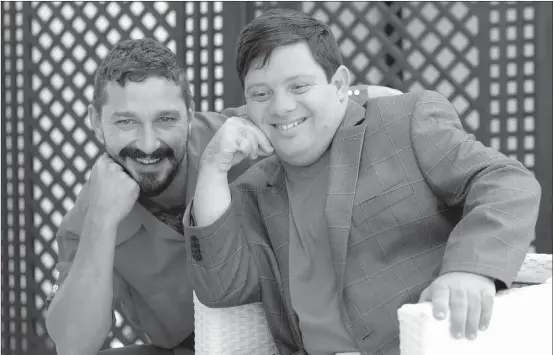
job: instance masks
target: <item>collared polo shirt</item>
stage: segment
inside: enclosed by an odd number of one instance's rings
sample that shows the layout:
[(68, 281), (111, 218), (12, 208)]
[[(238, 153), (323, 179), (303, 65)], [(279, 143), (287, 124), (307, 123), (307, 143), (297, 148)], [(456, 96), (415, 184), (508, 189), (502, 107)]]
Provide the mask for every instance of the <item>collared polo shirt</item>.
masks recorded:
[[(186, 265), (184, 236), (159, 220), (143, 206), (137, 202), (131, 211), (118, 227), (115, 247), (113, 280), (114, 306), (119, 306), (124, 317), (137, 329), (143, 332), (154, 345), (172, 349), (192, 334), (194, 324), (192, 286), (187, 274)], [(201, 154), (213, 135), (229, 115), (245, 109), (240, 108), (229, 110), (227, 115), (212, 113), (196, 113), (190, 124), (186, 166), (179, 174), (186, 174), (186, 196), (183, 206), (187, 205), (194, 193)], [(89, 204), (90, 185), (85, 184), (77, 199), (73, 208), (64, 218), (56, 236), (59, 251), (57, 268), (59, 275), (55, 288), (61, 287), (68, 274), (77, 250)], [(250, 166), (252, 161), (245, 161), (231, 170), (228, 180), (233, 180)]]

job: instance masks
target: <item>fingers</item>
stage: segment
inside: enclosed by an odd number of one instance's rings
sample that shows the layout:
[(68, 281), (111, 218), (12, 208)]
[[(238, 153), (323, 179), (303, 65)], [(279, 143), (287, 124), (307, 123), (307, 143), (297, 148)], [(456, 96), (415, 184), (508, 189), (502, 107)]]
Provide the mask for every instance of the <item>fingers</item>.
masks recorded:
[(248, 127), (250, 132), (252, 133), (258, 146), (260, 147), (259, 155), (267, 156), (272, 154), (273, 150), (273, 148), (270, 142), (264, 133), (257, 127), (252, 125), (253, 126)]
[(273, 148), (269, 140), (265, 134), (258, 127), (248, 120), (242, 118), (241, 120), (247, 130), (252, 133), (255, 138), (256, 142), (259, 146), (261, 148), (259, 154), (264, 156), (271, 155), (273, 151)]
[(481, 297), (481, 312), (479, 324), (479, 329), (483, 331), (487, 329), (489, 326), (492, 315), (493, 308), (494, 302), (494, 296), (493, 292), (483, 291)]
[(238, 140), (238, 146), (241, 152), (244, 156), (248, 156), (252, 159), (257, 159), (258, 156), (267, 156), (271, 154), (273, 149), (268, 139), (262, 131), (258, 128), (252, 125), (246, 125), (241, 128), (240, 138)]
[(433, 313), (435, 318), (441, 320), (445, 319), (449, 311), (450, 295), (450, 291), (448, 286), (440, 283), (435, 283), (437, 284), (432, 285), (432, 297)]
[(468, 305), (468, 299), (465, 292), (459, 289), (453, 289), (450, 296), (451, 316), (451, 331), (453, 336), (458, 339), (463, 337), (465, 334), (465, 330), (467, 321)]
[(369, 98), (374, 98), (386, 96), (400, 95), (403, 94), (401, 91), (391, 88), (382, 86), (372, 85), (368, 85), (367, 88), (367, 93)]
[(107, 170), (111, 172), (122, 172), (123, 170), (121, 166), (117, 163), (113, 161), (107, 164)]
[(103, 153), (97, 160), (95, 164), (97, 167), (97, 169), (103, 170), (111, 172), (118, 172), (123, 171), (122, 167), (110, 157), (107, 153)]
[(466, 338), (472, 340), (476, 338), (479, 326), (481, 315), (482, 306), (480, 294), (474, 293), (468, 293), (468, 306), (466, 328), (466, 332), (465, 334)]
[(238, 139), (238, 149), (244, 157), (249, 157), (253, 159), (257, 158), (258, 145), (255, 137), (252, 132), (247, 131), (249, 130), (244, 130), (240, 137)]

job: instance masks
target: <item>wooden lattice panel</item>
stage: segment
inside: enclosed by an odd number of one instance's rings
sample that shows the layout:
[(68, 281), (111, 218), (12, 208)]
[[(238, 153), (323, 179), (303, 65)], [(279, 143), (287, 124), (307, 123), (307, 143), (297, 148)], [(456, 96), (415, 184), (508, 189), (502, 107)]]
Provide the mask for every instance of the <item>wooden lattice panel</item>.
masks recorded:
[(207, 111), (212, 110), (220, 112), (224, 109), (223, 92), (223, 2), (186, 2), (185, 7), (185, 37), (183, 45), (185, 49), (185, 61), (187, 72), (195, 99), (195, 108), (199, 111)]
[(438, 91), (452, 102), (467, 129), (475, 132), (479, 127), (479, 114), (473, 105), (479, 93), (479, 82), (474, 70), (477, 66), (479, 52), (474, 43), (478, 30), (478, 20), (469, 3), (401, 2), (302, 2), (302, 11), (328, 24), (336, 37), (343, 56), (345, 65), (351, 70), (353, 84), (366, 84), (390, 86), (406, 92), (422, 89), (426, 89)]
[(23, 120), (28, 111), (24, 108), (24, 47), (22, 43), (23, 32), (21, 28), (24, 21), (21, 11), (23, 3), (2, 2), (2, 26), (3, 30), (2, 53), (2, 101), (3, 131), (1, 136), (3, 150), (1, 174), (3, 183), (2, 200), (2, 316), (2, 353), (20, 354), (32, 348), (31, 333), (32, 319), (36, 317), (32, 300), (27, 297), (29, 291), (33, 286), (30, 282), (32, 269), (25, 259), (31, 251), (27, 249), (32, 243), (32, 236), (27, 233), (26, 222), (31, 222), (25, 207), (31, 197), (28, 190), (30, 174), (24, 155), (30, 144), (26, 138), (28, 132)]
[(536, 89), (536, 37), (536, 4), (531, 2), (516, 2), (514, 3), (490, 3), (489, 22), (489, 39), (491, 44), (489, 48), (489, 71), (490, 79), (489, 96), (489, 110), (491, 117), (489, 124), (490, 142), (491, 146), (520, 161), (532, 171), (535, 165)]
[[(176, 53), (176, 41), (174, 37), (177, 21), (177, 11), (171, 2), (110, 2), (106, 3), (34, 2), (31, 8), (36, 15), (32, 19), (31, 28), (33, 41), (32, 46), (32, 91), (34, 95), (32, 103), (34, 157), (33, 161), (34, 185), (34, 219), (37, 236), (34, 243), (36, 291), (35, 295), (36, 309), (45, 314), (44, 301), (58, 275), (54, 267), (57, 253), (55, 234), (63, 216), (72, 206), (95, 160), (101, 152), (101, 147), (87, 125), (87, 106), (92, 100), (94, 74), (100, 62), (117, 42), (126, 39), (153, 38), (163, 43)], [(108, 339), (109, 346), (143, 342), (127, 322), (116, 311), (116, 320)], [(39, 318), (36, 324), (37, 336), (45, 336), (44, 320)]]

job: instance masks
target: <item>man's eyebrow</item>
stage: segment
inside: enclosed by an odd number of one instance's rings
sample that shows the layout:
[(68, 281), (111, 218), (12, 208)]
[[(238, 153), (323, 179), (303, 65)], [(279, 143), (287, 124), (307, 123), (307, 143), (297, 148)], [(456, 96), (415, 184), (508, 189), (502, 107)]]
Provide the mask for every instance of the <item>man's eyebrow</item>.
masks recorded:
[[(181, 115), (181, 111), (176, 109), (172, 109), (174, 110), (161, 110), (156, 112), (155, 115), (156, 117), (169, 116), (175, 116), (179, 117)], [(117, 111), (112, 114), (112, 117), (116, 117), (121, 118), (119, 117), (130, 118), (136, 118), (137, 116), (134, 112), (128, 111)]]
[(118, 117), (135, 118), (136, 116), (136, 114), (132, 112), (128, 111), (119, 111), (115, 112), (110, 116), (114, 117)]
[(156, 117), (169, 116), (175, 116), (180, 117), (181, 113), (181, 111), (174, 109), (172, 110), (163, 110), (156, 112)]
[(252, 89), (253, 88), (257, 87), (266, 86), (265, 84), (261, 83), (253, 83), (255, 84), (248, 85), (245, 90), (246, 91), (248, 91)]
[[(286, 83), (302, 78), (310, 79), (314, 79), (317, 78), (313, 75), (307, 74), (303, 74), (299, 75), (295, 75), (291, 77), (285, 79), (284, 82)], [(255, 83), (248, 86), (247, 86), (245, 91), (248, 91), (252, 89), (253, 88), (260, 86), (265, 86), (265, 84), (263, 83)]]
[(287, 82), (294, 81), (294, 80), (302, 78), (312, 79), (316, 79), (314, 75), (304, 74), (301, 75), (296, 75), (288, 78), (284, 81)]

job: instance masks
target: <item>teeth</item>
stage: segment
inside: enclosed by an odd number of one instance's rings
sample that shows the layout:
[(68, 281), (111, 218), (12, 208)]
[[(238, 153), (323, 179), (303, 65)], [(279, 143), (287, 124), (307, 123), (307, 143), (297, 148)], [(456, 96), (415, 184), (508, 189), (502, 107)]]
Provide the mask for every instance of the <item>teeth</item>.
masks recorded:
[(287, 131), (297, 126), (301, 123), (303, 123), (304, 119), (301, 119), (299, 120), (289, 124), (284, 125), (278, 124), (276, 126), (279, 130), (283, 131)]
[(142, 164), (146, 164), (145, 165), (149, 164), (153, 164), (158, 162), (162, 159), (158, 158), (157, 159), (147, 158), (136, 158), (136, 160)]

